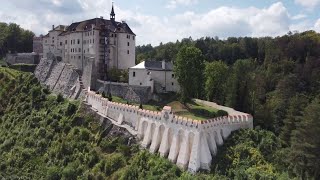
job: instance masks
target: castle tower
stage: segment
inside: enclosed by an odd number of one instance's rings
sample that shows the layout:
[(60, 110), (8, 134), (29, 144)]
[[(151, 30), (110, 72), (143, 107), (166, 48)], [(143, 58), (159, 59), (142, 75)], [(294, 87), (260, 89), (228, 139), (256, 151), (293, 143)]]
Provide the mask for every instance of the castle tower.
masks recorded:
[(112, 7), (110, 15), (110, 19), (111, 21), (115, 21), (115, 16), (113, 4), (112, 2)]

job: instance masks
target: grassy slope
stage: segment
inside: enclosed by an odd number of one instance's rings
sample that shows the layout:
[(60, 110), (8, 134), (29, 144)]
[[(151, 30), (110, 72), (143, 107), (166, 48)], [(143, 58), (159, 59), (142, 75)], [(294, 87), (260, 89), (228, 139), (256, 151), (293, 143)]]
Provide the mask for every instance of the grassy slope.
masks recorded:
[[(193, 102), (190, 102), (185, 105), (181, 103), (174, 98), (169, 101), (166, 102), (154, 103), (143, 104), (143, 109), (145, 109), (153, 111), (161, 111), (163, 106), (167, 105), (172, 107), (173, 112), (177, 115), (194, 119), (199, 120), (205, 120), (216, 117), (218, 115), (216, 114), (218, 110), (211, 107)], [(112, 96), (112, 101), (126, 104), (128, 102), (127, 101), (121, 98), (116, 96)], [(138, 106), (140, 105), (136, 103), (135, 103), (130, 103)]]
[[(0, 177), (12, 178), (17, 177), (24, 179), (62, 178), (67, 179), (79, 179), (98, 178), (103, 179), (110, 178), (112, 179), (143, 178), (149, 175), (165, 177), (172, 179), (181, 174), (181, 171), (167, 160), (140, 150), (135, 146), (130, 147), (126, 146), (126, 142), (122, 137), (106, 138), (99, 124), (90, 115), (84, 114), (79, 109), (79, 102), (66, 100), (59, 96), (53, 96), (49, 95), (47, 90), (42, 88), (32, 74), (23, 73), (20, 77), (19, 72), (1, 68), (0, 71), (0, 120)], [(143, 169), (144, 174), (130, 174), (129, 170), (136, 170), (132, 167)], [(152, 162), (158, 164), (155, 170), (153, 166), (145, 167), (134, 163), (148, 164)]]
[(278, 137), (269, 132), (261, 130), (242, 130), (233, 134), (218, 152), (218, 156), (214, 160), (212, 171), (208, 174), (201, 173), (194, 176), (182, 171), (165, 159), (142, 150), (138, 150), (137, 146), (127, 146), (124, 138), (107, 137), (100, 125), (94, 120), (91, 114), (84, 113), (83, 109), (79, 108), (79, 102), (66, 100), (59, 96), (51, 96), (47, 90), (41, 88), (36, 79), (30, 74), (10, 70), (1, 68), (0, 73), (0, 178), (11, 179), (17, 178), (26, 179), (143, 179), (252, 179), (289, 179), (288, 175), (281, 171), (281, 161), (286, 153), (281, 151), (281, 144)]

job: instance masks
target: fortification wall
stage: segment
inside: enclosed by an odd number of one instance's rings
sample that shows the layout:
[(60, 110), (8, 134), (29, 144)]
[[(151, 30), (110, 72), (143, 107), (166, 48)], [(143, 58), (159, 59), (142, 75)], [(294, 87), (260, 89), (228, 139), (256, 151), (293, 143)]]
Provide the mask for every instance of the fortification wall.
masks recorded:
[(165, 106), (161, 112), (151, 111), (140, 109), (136, 106), (112, 102), (108, 101), (108, 99), (102, 97), (94, 92), (89, 90), (86, 97), (86, 102), (100, 114), (113, 120), (119, 125), (125, 124), (129, 128), (131, 132), (136, 133), (141, 145), (154, 153), (159, 152), (161, 156), (166, 157), (171, 161), (180, 167), (188, 170), (193, 173), (201, 169), (210, 169), (212, 159), (217, 152), (218, 146), (222, 145), (224, 140), (229, 136), (232, 131), (244, 128), (252, 128), (253, 124), (253, 119), (251, 115), (240, 112), (232, 115), (210, 119), (204, 121), (200, 121), (174, 115), (171, 110), (171, 107)]
[(96, 86), (94, 79), (94, 78), (98, 78), (93, 74), (93, 68), (94, 58), (89, 58), (85, 59), (83, 63), (82, 78), (84, 87), (90, 87), (95, 88)]
[(84, 97), (85, 93), (81, 93), (82, 89), (80, 83), (80, 76), (76, 70), (69, 64), (67, 64), (63, 62), (58, 62), (52, 54), (47, 54), (47, 58), (43, 58), (41, 59), (39, 64), (38, 64), (34, 73), (35, 75), (41, 83), (45, 85), (51, 90), (56, 93), (60, 93), (64, 95), (66, 97), (74, 98), (75, 99), (79, 97)]
[(219, 110), (223, 110), (227, 112), (228, 112), (229, 115), (245, 115), (246, 113), (241, 112), (229, 107), (223, 106), (216, 103), (203, 100), (197, 99), (193, 99), (195, 102), (206, 105), (207, 106), (212, 107)]
[(57, 63), (54, 58), (54, 56), (49, 60), (47, 60), (51, 57), (48, 57), (48, 59), (44, 58), (42, 58), (36, 68), (34, 73), (36, 77), (37, 77), (41, 84), (45, 84), (46, 79), (47, 80), (51, 73), (53, 68), (56, 64)]
[(141, 103), (139, 102), (145, 103), (152, 99), (151, 87), (132, 86), (127, 83), (108, 82), (106, 81), (97, 80), (96, 86), (98, 91), (101, 92), (105, 92), (106, 94), (111, 93), (112, 95), (120, 97), (132, 102)]
[(6, 62), (10, 64), (21, 64), (19, 63), (28, 64), (38, 64), (40, 58), (38, 54), (34, 53), (16, 53), (12, 54), (7, 54), (6, 57)]

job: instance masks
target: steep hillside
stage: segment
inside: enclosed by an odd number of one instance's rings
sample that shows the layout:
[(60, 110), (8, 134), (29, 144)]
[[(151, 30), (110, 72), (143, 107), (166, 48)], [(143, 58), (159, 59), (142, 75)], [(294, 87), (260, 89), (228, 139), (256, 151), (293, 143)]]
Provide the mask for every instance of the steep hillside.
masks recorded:
[[(91, 179), (95, 177), (102, 179), (109, 177), (115, 179), (126, 174), (127, 166), (136, 159), (144, 161), (140, 156), (151, 160), (157, 157), (142, 152), (138, 153), (138, 149), (136, 145), (127, 146), (128, 138), (123, 138), (122, 134), (115, 134), (120, 137), (113, 137), (109, 132), (110, 128), (104, 128), (93, 118), (92, 114), (82, 113), (86, 111), (86, 108), (76, 101), (70, 101), (66, 100), (60, 95), (56, 96), (50, 95), (48, 90), (41, 87), (37, 80), (33, 75), (7, 69), (1, 68), (0, 73), (0, 173), (0, 177), (10, 178), (35, 179), (47, 178), (50, 179), (74, 179), (78, 178), (85, 179)], [(158, 170), (160, 175), (170, 177), (174, 177), (180, 173), (178, 169), (165, 160), (157, 158), (163, 170)]]
[(70, 101), (60, 96), (51, 95), (47, 89), (41, 87), (36, 78), (31, 74), (5, 68), (0, 68), (0, 178), (11, 179), (19, 178), (24, 179), (154, 179), (224, 179), (232, 178), (241, 179), (253, 178), (262, 179), (290, 178), (288, 174), (281, 169), (285, 166), (281, 160), (283, 150), (280, 140), (273, 133), (262, 130), (245, 130), (233, 133), (224, 146), (219, 148), (218, 156), (213, 161), (212, 171), (200, 173), (195, 176), (181, 170), (168, 160), (139, 149), (130, 135), (117, 127), (112, 125), (105, 120), (102, 126), (99, 122), (99, 118), (83, 104), (78, 101)]

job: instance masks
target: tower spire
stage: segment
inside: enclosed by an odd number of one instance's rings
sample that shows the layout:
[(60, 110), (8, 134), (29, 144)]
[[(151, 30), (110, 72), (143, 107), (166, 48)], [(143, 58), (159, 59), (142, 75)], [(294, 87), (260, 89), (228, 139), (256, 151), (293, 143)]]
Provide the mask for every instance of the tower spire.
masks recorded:
[(115, 21), (115, 15), (113, 3), (112, 1), (112, 7), (110, 15), (110, 20)]

